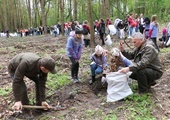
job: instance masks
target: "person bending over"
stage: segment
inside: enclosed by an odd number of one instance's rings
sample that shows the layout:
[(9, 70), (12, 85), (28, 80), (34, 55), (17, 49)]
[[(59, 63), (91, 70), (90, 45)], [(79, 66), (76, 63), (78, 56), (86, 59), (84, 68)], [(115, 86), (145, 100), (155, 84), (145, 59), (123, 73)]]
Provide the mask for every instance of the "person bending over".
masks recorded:
[(24, 76), (28, 77), (31, 80), (35, 82), (36, 92), (36, 105), (40, 105), (44, 106), (46, 110), (50, 108), (50, 107), (46, 101), (45, 98), (45, 85), (47, 80), (47, 76), (50, 71), (53, 74), (57, 73), (56, 72), (54, 59), (53, 59), (49, 57), (42, 58), (37, 55), (33, 53), (20, 53), (11, 59), (8, 66), (8, 71), (10, 75), (13, 80), (12, 83), (12, 87), (13, 93), (15, 100), (13, 107), (14, 110), (20, 110), (22, 109), (22, 105), (28, 105), (29, 103), (29, 101), (27, 93), (26, 85), (23, 79), (24, 79)]

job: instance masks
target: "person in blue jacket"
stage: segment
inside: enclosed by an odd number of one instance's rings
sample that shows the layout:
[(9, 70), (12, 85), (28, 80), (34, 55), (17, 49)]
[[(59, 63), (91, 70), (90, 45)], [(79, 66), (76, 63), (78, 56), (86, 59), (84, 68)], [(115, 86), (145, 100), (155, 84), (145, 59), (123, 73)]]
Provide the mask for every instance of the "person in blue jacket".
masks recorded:
[(69, 57), (72, 64), (71, 67), (71, 76), (72, 80), (74, 83), (79, 82), (78, 71), (79, 73), (79, 61), (81, 57), (83, 45), (82, 40), (83, 29), (79, 26), (76, 26), (75, 30), (75, 34), (74, 35), (70, 35), (67, 40), (66, 49), (66, 53), (68, 57)]
[(91, 76), (92, 78), (89, 82), (89, 84), (93, 84), (95, 81), (95, 76), (96, 74), (100, 74), (104, 72), (102, 71), (107, 69), (107, 59), (105, 55), (104, 56), (104, 51), (102, 47), (99, 45), (98, 44), (95, 48), (95, 52), (91, 55), (91, 58), (90, 58), (92, 62), (91, 62), (90, 66), (91, 70)]

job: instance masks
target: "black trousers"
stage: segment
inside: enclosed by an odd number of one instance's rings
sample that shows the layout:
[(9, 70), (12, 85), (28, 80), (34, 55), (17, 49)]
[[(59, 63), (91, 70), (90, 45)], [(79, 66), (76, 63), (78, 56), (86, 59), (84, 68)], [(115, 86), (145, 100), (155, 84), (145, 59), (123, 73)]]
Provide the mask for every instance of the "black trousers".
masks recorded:
[(143, 34), (144, 29), (143, 25), (139, 25), (139, 31)]
[(75, 62), (77, 61), (72, 57), (69, 57), (72, 63), (71, 68), (71, 76), (74, 80), (76, 78), (77, 80), (78, 76), (79, 66), (79, 62)]
[(158, 46), (157, 42), (157, 38), (151, 38), (151, 39), (155, 45), (156, 49), (160, 52), (159, 46)]
[(102, 45), (105, 45), (104, 40), (104, 33), (100, 33), (100, 38), (102, 41)]
[(90, 47), (90, 40), (88, 39), (84, 39), (85, 46), (86, 48), (89, 44)]
[(149, 68), (145, 68), (145, 69), (140, 70), (132, 73), (130, 76), (130, 78), (137, 80), (138, 84), (138, 89), (139, 93), (147, 92), (150, 86), (153, 82), (161, 77), (163, 73)]

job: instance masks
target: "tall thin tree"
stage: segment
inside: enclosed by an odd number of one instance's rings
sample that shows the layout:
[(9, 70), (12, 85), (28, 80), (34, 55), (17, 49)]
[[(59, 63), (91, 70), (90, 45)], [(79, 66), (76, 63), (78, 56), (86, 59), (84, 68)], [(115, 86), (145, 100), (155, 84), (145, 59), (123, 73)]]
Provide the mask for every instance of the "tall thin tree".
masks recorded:
[(91, 47), (95, 48), (94, 47), (94, 39), (95, 41), (94, 36), (94, 29), (93, 25), (94, 27), (93, 20), (92, 9), (92, 5), (91, 0), (88, 0), (87, 4), (88, 2), (88, 13), (90, 25), (90, 41)]

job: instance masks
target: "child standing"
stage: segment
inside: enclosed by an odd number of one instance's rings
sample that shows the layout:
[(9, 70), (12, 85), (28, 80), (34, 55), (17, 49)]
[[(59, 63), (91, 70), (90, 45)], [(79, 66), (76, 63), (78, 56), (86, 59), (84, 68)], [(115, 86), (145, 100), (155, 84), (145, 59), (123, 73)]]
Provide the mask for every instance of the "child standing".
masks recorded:
[(78, 26), (75, 29), (75, 35), (73, 36), (68, 37), (67, 41), (66, 50), (67, 55), (70, 59), (71, 63), (72, 61), (71, 72), (71, 76), (74, 83), (79, 82), (78, 72), (79, 70), (79, 61), (81, 57), (82, 49), (83, 48), (82, 39), (83, 29)]

